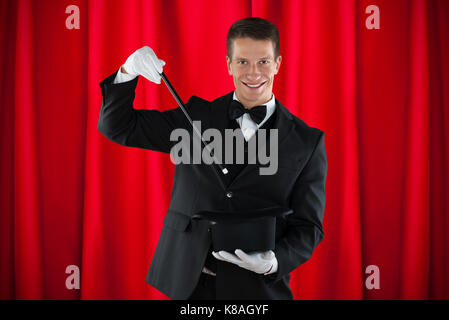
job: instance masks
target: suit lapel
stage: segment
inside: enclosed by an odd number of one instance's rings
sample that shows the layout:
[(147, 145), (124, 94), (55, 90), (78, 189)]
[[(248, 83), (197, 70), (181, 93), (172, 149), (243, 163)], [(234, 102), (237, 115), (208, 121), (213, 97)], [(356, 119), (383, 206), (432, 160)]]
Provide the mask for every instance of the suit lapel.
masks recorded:
[[(266, 150), (269, 150), (270, 146), (265, 143), (270, 141), (269, 137), (270, 129), (278, 129), (278, 147), (279, 149), (282, 143), (289, 134), (291, 129), (294, 127), (292, 121), (290, 121), (292, 117), (288, 110), (275, 98), (276, 104), (276, 118), (272, 128), (267, 128), (266, 135), (267, 139), (263, 139), (258, 142), (262, 148), (266, 146)], [(256, 155), (257, 154), (253, 154), (249, 162), (250, 163), (254, 162)], [(259, 133), (259, 129), (254, 136), (253, 135), (249, 141), (255, 139), (256, 142), (256, 137)]]
[[(228, 107), (230, 104), (233, 97), (233, 90), (231, 92), (211, 102), (210, 115), (210, 128), (216, 129), (220, 132), (222, 139), (222, 160), (223, 166), (226, 167), (224, 163), (224, 145), (225, 129), (230, 128), (231, 120), (228, 115)], [(225, 185), (229, 185), (230, 181), (228, 177), (230, 175), (224, 175), (216, 164), (212, 164), (217, 168), (220, 177)]]
[(276, 98), (276, 107), (278, 112), (278, 116), (274, 125), (274, 128), (278, 129), (278, 134), (279, 148), (289, 135), (291, 131), (294, 127), (293, 118), (291, 114), (286, 107), (284, 107)]
[[(282, 145), (283, 143), (289, 135), (294, 126), (290, 112), (275, 98), (276, 104), (276, 118), (272, 128), (271, 129), (278, 129), (278, 156), (282, 155)], [(257, 154), (253, 154), (251, 159), (247, 159), (249, 163), (255, 162), (255, 164), (248, 164), (235, 178), (230, 185), (234, 184), (241, 177), (250, 173), (254, 170), (259, 170), (260, 166), (260, 162), (254, 161)], [(260, 143), (260, 147), (266, 147), (269, 151), (270, 145), (266, 146), (266, 141), (270, 141), (269, 140), (270, 129), (266, 130), (266, 135), (267, 139), (262, 139)], [(257, 133), (249, 140), (255, 139), (259, 131), (255, 132)]]
[(233, 91), (211, 102), (210, 118), (211, 120), (211, 128), (218, 129), (224, 138), (225, 129), (230, 127), (230, 123), (231, 119), (229, 119), (228, 112), (228, 108), (231, 102), (233, 95)]
[[(228, 118), (228, 108), (233, 97), (233, 91), (211, 102), (210, 119), (211, 128), (215, 128), (218, 129), (222, 136), (223, 141), (224, 143), (225, 129), (232, 127), (230, 121), (235, 121)], [(282, 146), (294, 127), (292, 114), (275, 98), (276, 106), (276, 118), (272, 128), (278, 130), (278, 155), (281, 155)], [(233, 181), (226, 181), (226, 184), (231, 185), (238, 179), (247, 174), (260, 167), (260, 165), (256, 160), (256, 164), (250, 164), (240, 171)], [(250, 162), (255, 160), (256, 155), (252, 155), (252, 158), (247, 160)], [(265, 145), (266, 139), (261, 140), (262, 146)], [(255, 139), (257, 134), (258, 130), (255, 135), (249, 140)], [(226, 180), (225, 176), (220, 173), (223, 180)], [(267, 130), (267, 137), (269, 137), (269, 130)], [(223, 150), (223, 163), (224, 161), (224, 148)], [(268, 144), (267, 148), (269, 148)]]

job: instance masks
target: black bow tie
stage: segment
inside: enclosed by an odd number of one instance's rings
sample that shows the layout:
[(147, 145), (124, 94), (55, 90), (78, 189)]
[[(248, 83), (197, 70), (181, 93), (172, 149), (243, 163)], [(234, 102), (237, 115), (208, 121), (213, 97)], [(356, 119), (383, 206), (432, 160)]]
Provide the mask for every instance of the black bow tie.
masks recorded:
[(229, 117), (234, 120), (235, 119), (239, 118), (241, 116), (245, 113), (249, 114), (252, 120), (258, 124), (260, 124), (264, 119), (266, 115), (266, 105), (264, 105), (256, 106), (250, 109), (246, 109), (239, 101), (233, 99), (233, 100), (229, 108)]

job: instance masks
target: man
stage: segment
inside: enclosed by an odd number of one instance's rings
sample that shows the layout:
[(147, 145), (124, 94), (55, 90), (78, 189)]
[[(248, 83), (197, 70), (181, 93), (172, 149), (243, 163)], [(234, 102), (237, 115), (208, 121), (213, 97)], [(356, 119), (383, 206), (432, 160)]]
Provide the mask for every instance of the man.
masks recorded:
[[(323, 238), (322, 222), (324, 213), (327, 164), (323, 132), (309, 126), (289, 112), (274, 96), (272, 92), (274, 77), (279, 71), (282, 59), (279, 53), (279, 35), (276, 27), (266, 20), (258, 18), (247, 18), (235, 22), (230, 28), (227, 38), (227, 68), (234, 81), (235, 90), (210, 102), (195, 96), (191, 97), (186, 104), (190, 117), (201, 122), (202, 129), (214, 128), (224, 133), (226, 129), (238, 129), (244, 134), (246, 144), (263, 129), (278, 129), (278, 171), (271, 175), (261, 175), (257, 169), (261, 165), (249, 163), (246, 156), (244, 164), (234, 163), (227, 165), (230, 174), (221, 177), (223, 183), (217, 183), (217, 177), (207, 164), (176, 164), (170, 207), (164, 219), (162, 232), (146, 278), (147, 282), (173, 299), (294, 299), (289, 284), (291, 272), (310, 258), (315, 248)], [(162, 112), (155, 110), (137, 110), (133, 108), (134, 92), (139, 75), (160, 85), (164, 61), (159, 59), (149, 47), (144, 47), (132, 54), (118, 71), (100, 83), (103, 97), (97, 129), (107, 138), (124, 146), (143, 148), (168, 153), (176, 142), (169, 139), (173, 130), (180, 128), (192, 130), (185, 116), (179, 108)], [(285, 219), (276, 219), (276, 249), (265, 252), (245, 252), (241, 250), (212, 252), (210, 230), (208, 221), (190, 219), (197, 212), (206, 210), (239, 212), (272, 206), (290, 207), (294, 212)], [(259, 116), (250, 113), (257, 108)]]

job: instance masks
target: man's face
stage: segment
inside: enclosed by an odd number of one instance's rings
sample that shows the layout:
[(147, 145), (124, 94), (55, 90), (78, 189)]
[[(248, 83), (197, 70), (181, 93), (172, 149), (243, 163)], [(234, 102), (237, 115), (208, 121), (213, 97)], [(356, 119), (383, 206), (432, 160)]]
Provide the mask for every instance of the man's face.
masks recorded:
[(237, 97), (246, 108), (250, 108), (265, 103), (271, 99), (274, 77), (278, 72), (281, 63), (282, 57), (279, 55), (275, 61), (274, 54), (274, 48), (271, 40), (254, 40), (250, 38), (236, 38), (233, 43), (232, 58), (226, 57), (229, 74), (233, 76)]

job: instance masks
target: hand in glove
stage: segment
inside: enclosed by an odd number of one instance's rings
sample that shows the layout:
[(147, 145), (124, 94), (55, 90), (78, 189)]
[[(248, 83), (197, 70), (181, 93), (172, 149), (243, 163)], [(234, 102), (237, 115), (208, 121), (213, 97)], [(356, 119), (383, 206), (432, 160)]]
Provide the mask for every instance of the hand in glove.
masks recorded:
[(212, 252), (214, 257), (219, 260), (228, 262), (233, 263), (241, 267), (259, 274), (267, 275), (276, 272), (278, 267), (278, 262), (273, 251), (271, 250), (264, 252), (260, 252), (246, 253), (239, 249), (235, 250), (235, 255), (226, 251)]
[(162, 60), (157, 58), (157, 57), (153, 50), (149, 46), (145, 46), (132, 53), (128, 58), (123, 66), (126, 73), (137, 76), (137, 75), (141, 75), (150, 81), (155, 83), (160, 84), (161, 80), (161, 76), (159, 74), (163, 72), (163, 67), (166, 63)]

